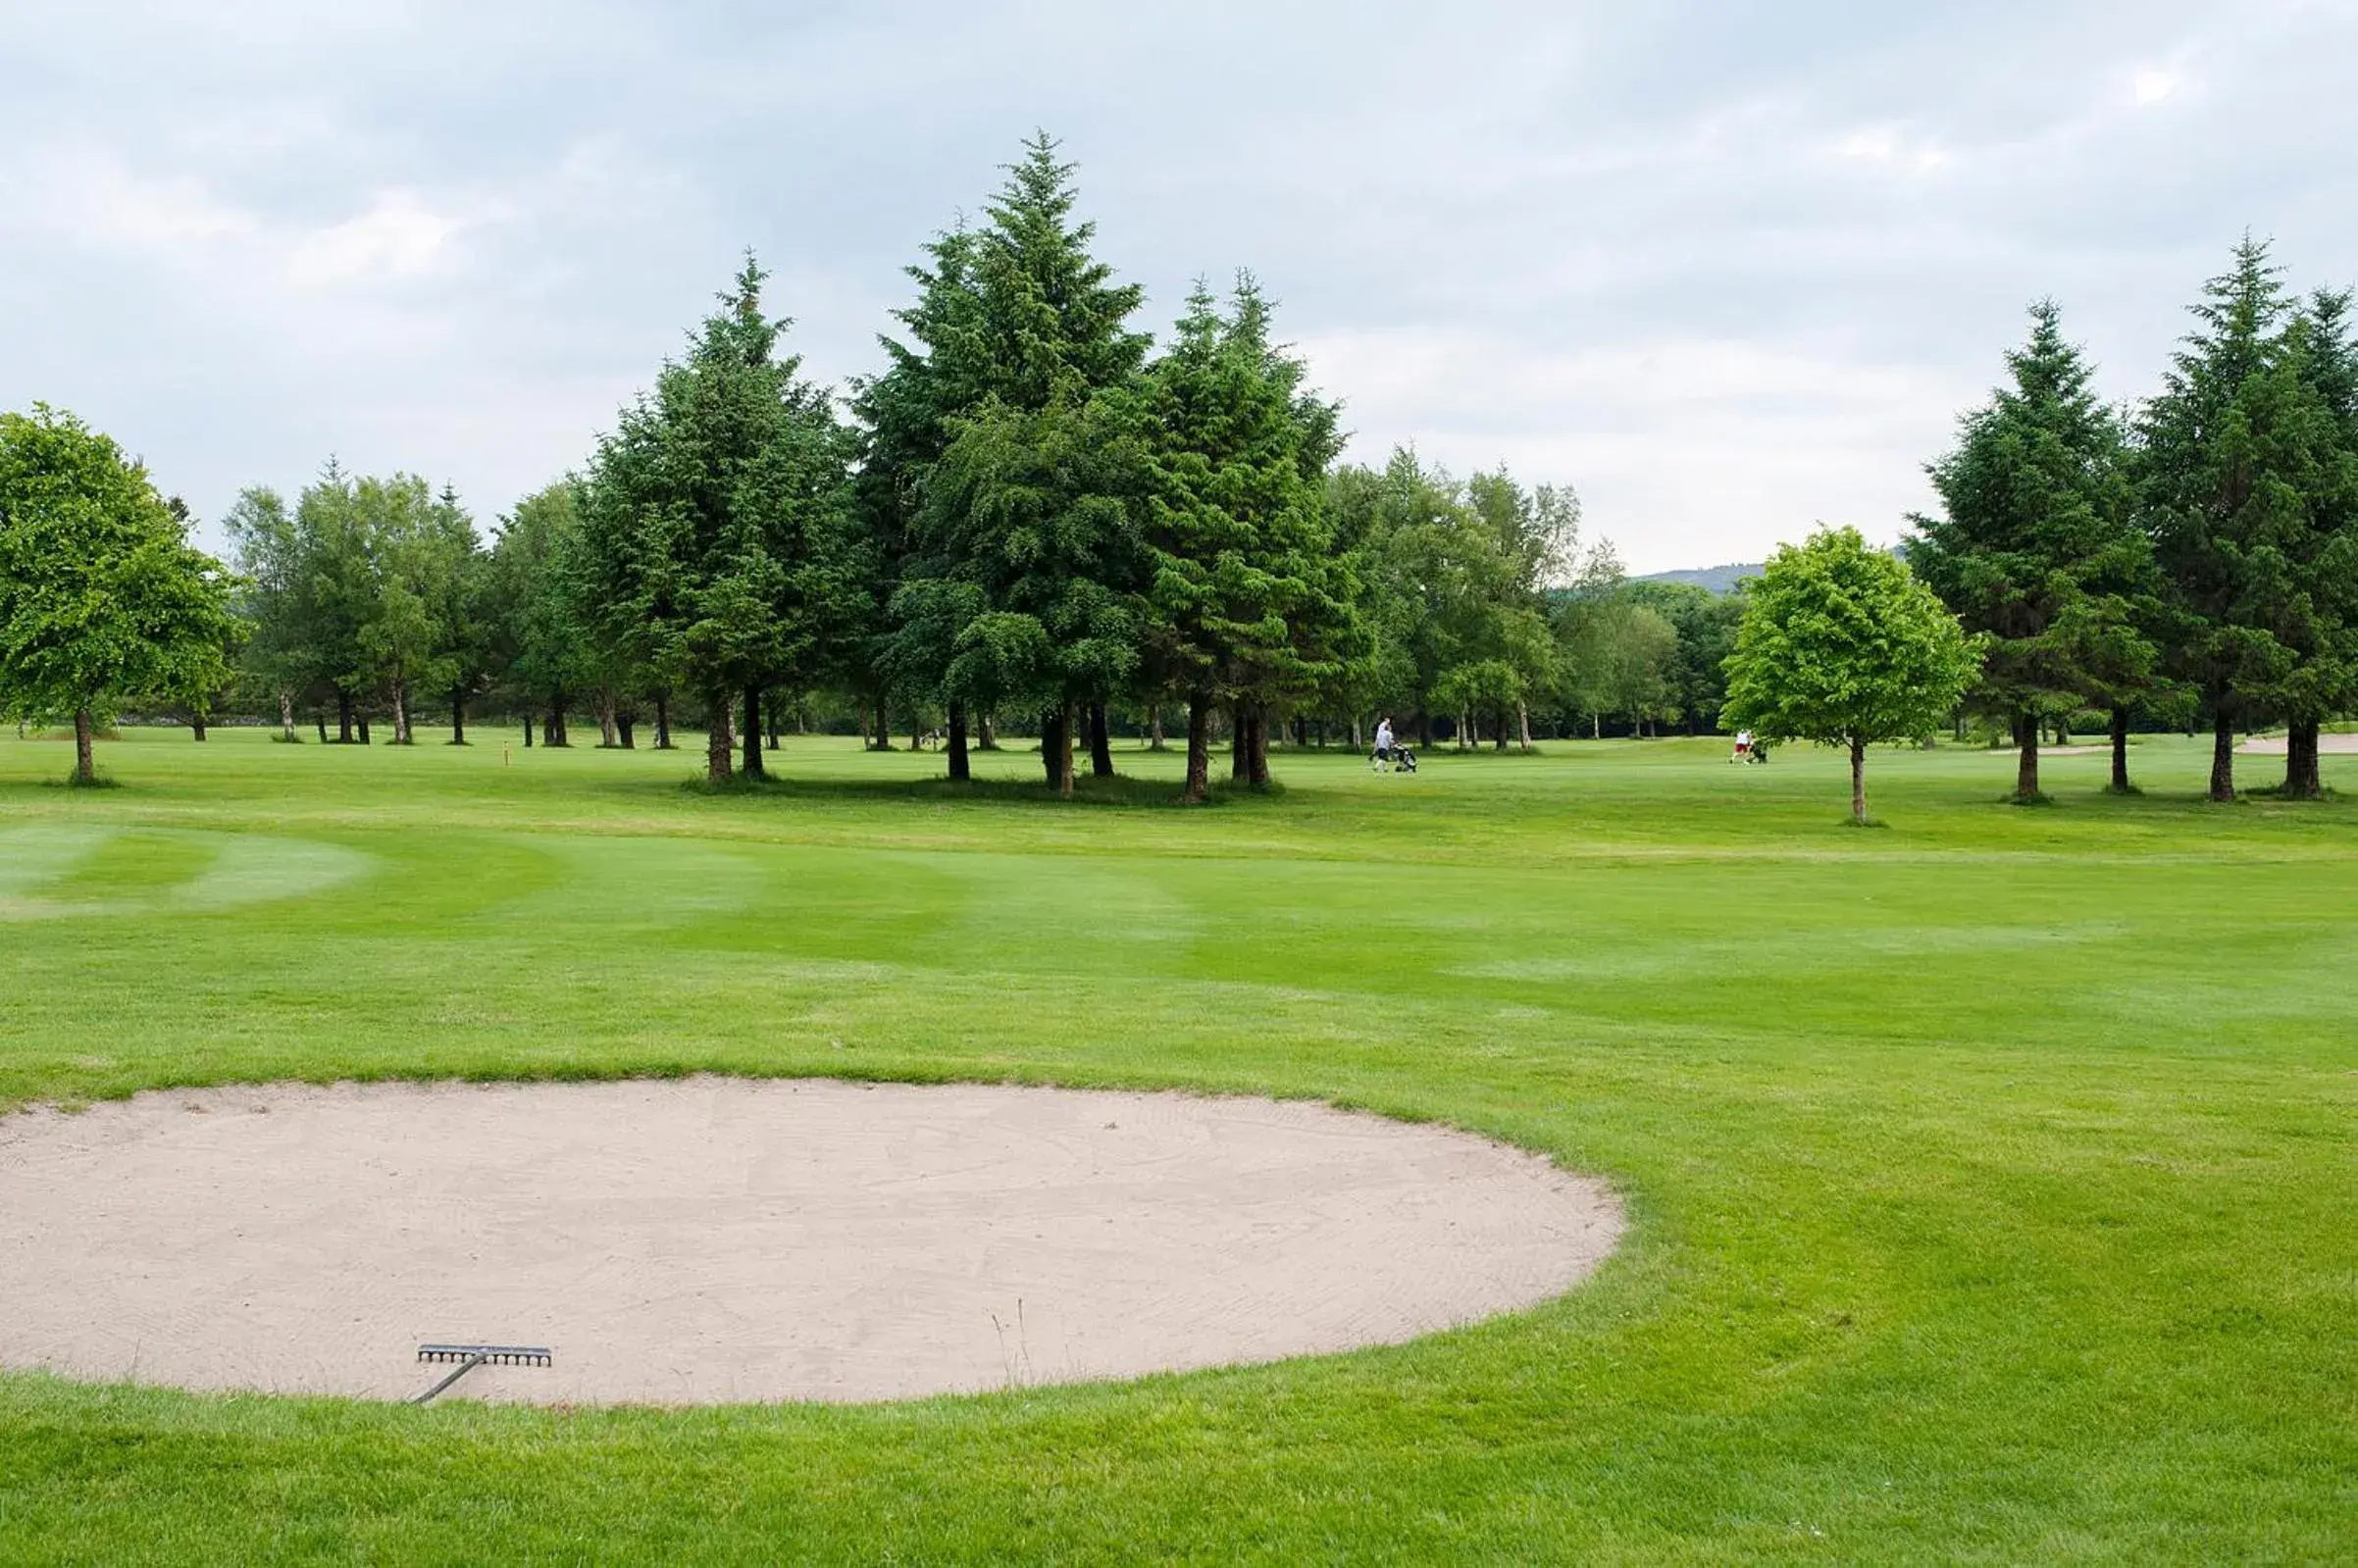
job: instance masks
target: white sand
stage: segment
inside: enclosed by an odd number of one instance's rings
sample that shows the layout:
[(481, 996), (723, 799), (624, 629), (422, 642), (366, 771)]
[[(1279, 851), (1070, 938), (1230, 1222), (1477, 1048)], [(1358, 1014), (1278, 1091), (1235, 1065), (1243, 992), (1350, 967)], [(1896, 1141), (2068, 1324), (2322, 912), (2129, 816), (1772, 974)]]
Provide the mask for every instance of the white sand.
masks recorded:
[(437, 1375), (413, 1361), (421, 1340), (482, 1340), (549, 1345), (553, 1368), (474, 1371), (451, 1396), (590, 1403), (872, 1398), (1151, 1373), (1390, 1342), (1540, 1301), (1572, 1288), (1612, 1250), (1622, 1228), (1618, 1206), (1600, 1183), (1473, 1136), (1297, 1103), (1159, 1094), (702, 1079), (584, 1085), (269, 1087), (148, 1093), (73, 1116), (41, 1109), (0, 1119), (0, 1365), (193, 1388), (408, 1396)]
[[(2319, 735), (2319, 751), (2321, 755), (2358, 753), (2358, 733), (2325, 733)], [(2288, 751), (2287, 737), (2281, 736), (2258, 736), (2245, 740), (2237, 749), (2242, 753), (2283, 755)]]

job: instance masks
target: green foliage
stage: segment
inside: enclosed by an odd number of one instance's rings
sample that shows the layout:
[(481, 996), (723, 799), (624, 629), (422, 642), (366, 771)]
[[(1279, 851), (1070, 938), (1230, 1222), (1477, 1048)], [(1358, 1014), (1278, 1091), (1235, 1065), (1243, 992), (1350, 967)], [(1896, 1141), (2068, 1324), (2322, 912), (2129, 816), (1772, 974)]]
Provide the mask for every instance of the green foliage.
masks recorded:
[[(922, 295), (897, 317), (915, 344), (888, 344), (894, 365), (859, 393), (870, 433), (859, 485), (878, 560), (898, 554), (892, 644), (880, 663), (898, 685), (949, 702), (1023, 701), (1071, 714), (1127, 686), (1142, 666), (1138, 591), (1145, 572), (1135, 517), (1146, 476), (1134, 379), (1148, 340), (1125, 326), (1142, 295), (1090, 254), (1095, 226), (1074, 220), (1073, 170), (1044, 133), (1029, 143), (977, 231), (948, 234), (930, 250), (931, 266), (911, 270)], [(1053, 770), (1069, 791), (1069, 754)]]
[(1982, 647), (1897, 556), (1870, 548), (1855, 529), (1821, 529), (1801, 546), (1780, 546), (1752, 584), (1735, 650), (1729, 657), (1725, 721), (1775, 740), (1800, 739), (1849, 747), (1853, 764), (1853, 818), (1864, 821), (1863, 753), (1874, 741), (1926, 738), (1941, 726), (1977, 674)]
[[(143, 468), (126, 458), (114, 442), (72, 416), (36, 404), (31, 414), (0, 414), (0, 716), (40, 724), (77, 715), (84, 729), (116, 702), (153, 698), (202, 707), (229, 678), (228, 651), (239, 630), (231, 610), (231, 582), (220, 564), (188, 545), (185, 522), (159, 496)], [(84, 755), (77, 773), (86, 783), (91, 773)]]
[(1150, 690), (1171, 692), (1200, 705), (1220, 701), (1266, 708), (1306, 698), (1339, 679), (1366, 645), (1349, 563), (1337, 557), (1322, 503), (1322, 477), (1337, 445), (1335, 406), (1304, 390), (1305, 366), (1269, 340), (1270, 307), (1250, 276), (1240, 277), (1226, 316), (1202, 283), (1192, 293), (1172, 346), (1147, 373), (1140, 416), (1149, 472), (1142, 487), (1142, 633)]
[(1661, 617), (1672, 628), (1674, 640), (1666, 667), (1660, 676), (1665, 720), (1683, 724), (1691, 733), (1717, 730), (1726, 689), (1725, 659), (1732, 651), (1746, 603), (1742, 593), (1715, 591), (1693, 583), (1668, 581), (1630, 581), (1623, 590), (1628, 601)]
[[(557, 552), (568, 582), (566, 610), (587, 655), (602, 649), (607, 663), (641, 668), (720, 708), (738, 691), (812, 682), (860, 623), (851, 601), (860, 577), (849, 528), (848, 442), (826, 392), (799, 378), (799, 358), (778, 352), (786, 325), (762, 314), (762, 272), (749, 258), (718, 311), (706, 319), (684, 360), (664, 366), (652, 393), (623, 411), (614, 433), (602, 440), (579, 490), (580, 525)], [(725, 775), (728, 753), (718, 750), (711, 766)]]
[(1909, 566), (1954, 611), (1968, 630), (1985, 634), (1984, 664), (1974, 691), (1981, 705), (2014, 721), (2034, 749), (2039, 722), (2072, 711), (2088, 699), (2121, 700), (2149, 682), (2158, 654), (2142, 631), (2154, 585), (2149, 542), (2132, 526), (2120, 420), (2093, 395), (2087, 363), (2062, 333), (2058, 307), (2044, 300), (2032, 307), (2030, 339), (2006, 357), (2013, 382), (1963, 419), (1959, 446), (1927, 470), (1946, 509), (1940, 517), (1916, 516), (1906, 550)]

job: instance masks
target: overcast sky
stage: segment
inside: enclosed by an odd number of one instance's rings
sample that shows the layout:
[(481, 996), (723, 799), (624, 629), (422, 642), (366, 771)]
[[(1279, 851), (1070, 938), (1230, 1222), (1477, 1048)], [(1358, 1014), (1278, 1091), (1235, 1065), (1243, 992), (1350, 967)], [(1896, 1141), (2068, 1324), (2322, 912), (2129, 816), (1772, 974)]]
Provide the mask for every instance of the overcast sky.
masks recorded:
[(1521, 478), (1570, 483), (1636, 571), (1754, 558), (1824, 518), (1895, 536), (1960, 409), (1984, 394), (2033, 297), (2054, 294), (2117, 398), (2148, 390), (2198, 288), (2245, 227), (2270, 237), (2299, 285), (2358, 279), (2358, 0), (2306, 4), (519, 4), (0, 0), (0, 408), (49, 400), (108, 429), (210, 521), (249, 482), (297, 489), (324, 460), (450, 481), (486, 522), (583, 457), (753, 246), (812, 373), (831, 380), (867, 371), (921, 241), (984, 200), (1035, 126), (1063, 138), (1105, 257), (1148, 289), (1147, 325), (1166, 328), (1191, 278), (1254, 268), (1370, 462), (1402, 442), (1461, 472), (1505, 462)]

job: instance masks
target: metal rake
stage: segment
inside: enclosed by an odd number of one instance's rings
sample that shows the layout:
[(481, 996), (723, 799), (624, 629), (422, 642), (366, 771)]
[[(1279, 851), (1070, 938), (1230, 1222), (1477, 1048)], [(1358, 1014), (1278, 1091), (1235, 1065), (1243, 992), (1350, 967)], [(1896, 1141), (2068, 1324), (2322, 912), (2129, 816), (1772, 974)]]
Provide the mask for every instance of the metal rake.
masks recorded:
[(409, 1402), (418, 1405), (426, 1404), (455, 1384), (469, 1372), (482, 1365), (547, 1366), (553, 1365), (551, 1350), (543, 1346), (457, 1343), (424, 1343), (418, 1347), (417, 1360), (421, 1363), (459, 1363), (453, 1370)]

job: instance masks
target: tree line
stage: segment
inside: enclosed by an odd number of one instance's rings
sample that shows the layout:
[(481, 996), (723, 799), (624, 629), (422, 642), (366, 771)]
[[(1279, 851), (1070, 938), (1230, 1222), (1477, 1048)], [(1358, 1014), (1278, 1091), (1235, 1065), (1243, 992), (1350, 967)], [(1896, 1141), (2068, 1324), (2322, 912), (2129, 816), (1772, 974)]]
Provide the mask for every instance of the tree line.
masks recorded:
[(1610, 542), (1583, 540), (1574, 491), (1494, 471), (1460, 479), (1401, 449), (1380, 467), (1342, 462), (1342, 408), (1314, 388), (1249, 273), (1220, 295), (1200, 283), (1159, 347), (1136, 323), (1143, 295), (1095, 255), (1068, 166), (1037, 136), (981, 214), (925, 246), (873, 374), (839, 391), (806, 379), (752, 260), (580, 465), (482, 530), (447, 485), (326, 470), (291, 500), (255, 486), (226, 516), (233, 571), (189, 547), (187, 513), (108, 438), (50, 409), (0, 417), (0, 710), (23, 721), (74, 720), (86, 780), (89, 735), (112, 708), (163, 705), (184, 713), (270, 712), (285, 737), (366, 743), (378, 718), (401, 744), (429, 712), (463, 745), (474, 709), (525, 716), (527, 742), (570, 744), (570, 723), (593, 715), (601, 746), (671, 745), (675, 723), (703, 729), (709, 779), (760, 774), (784, 721), (843, 713), (874, 746), (932, 733), (954, 780), (1007, 728), (1038, 735), (1045, 783), (1069, 794), (1078, 771), (1113, 773), (1112, 734), (1183, 735), (1187, 799), (1207, 794), (1213, 742), (1226, 739), (1233, 782), (1266, 784), (1271, 738), (1361, 744), (1366, 720), (1389, 713), (1418, 739), (1530, 745), (1535, 734), (1734, 728), (1851, 746), (1858, 815), (1862, 747), (1974, 711), (2013, 731), (2022, 798), (2036, 799), (2042, 733), (2087, 707), (2107, 714), (2120, 790), (2133, 726), (2211, 724), (2214, 796), (2231, 799), (2234, 733), (2266, 721), (2289, 729), (2285, 794), (2317, 794), (2320, 728), (2358, 696), (2358, 372), (2345, 290), (2289, 294), (2264, 245), (2248, 239), (2203, 294), (2163, 386), (2131, 410), (2105, 405), (2051, 302), (1929, 477), (1941, 503), (1890, 553), (1834, 533), (1782, 552), (1745, 592), (1625, 581)]
[(763, 773), (783, 716), (850, 711), (872, 745), (890, 746), (892, 718), (938, 737), (954, 780), (1005, 723), (1039, 734), (1046, 783), (1069, 794), (1078, 767), (1109, 775), (1117, 728), (1162, 743), (1166, 718), (1185, 738), (1188, 798), (1207, 793), (1214, 737), (1228, 739), (1234, 781), (1265, 784), (1271, 735), (1361, 742), (1366, 720), (1390, 712), (1420, 736), (1530, 746), (1534, 733), (1711, 720), (1695, 670), (1680, 664), (1681, 626), (1712, 614), (1674, 592), (1625, 582), (1610, 544), (1582, 545), (1578, 500), (1568, 485), (1524, 485), (1503, 469), (1461, 480), (1402, 449), (1380, 468), (1341, 463), (1341, 412), (1276, 335), (1273, 305), (1249, 274), (1221, 296), (1199, 284), (1160, 348), (1135, 325), (1143, 295), (1093, 255), (1094, 226), (1077, 218), (1073, 172), (1045, 135), (1030, 142), (979, 221), (939, 234), (908, 273), (914, 293), (882, 339), (884, 369), (838, 393), (805, 378), (753, 261), (579, 466), (481, 531), (457, 496), (413, 475), (351, 476), (333, 463), (290, 500), (265, 485), (245, 490), (225, 519), (235, 573), (211, 576), (234, 621), (205, 681), (84, 691), (72, 707), (168, 699), (201, 723), (215, 709), (274, 714), (284, 737), (366, 743), (374, 717), (403, 745), (420, 714), (446, 715), (451, 741), (465, 743), (471, 708), (527, 714), (526, 742), (569, 745), (571, 722), (594, 713), (601, 745), (670, 744), (675, 718), (703, 728), (709, 779)]
[(2288, 292), (2264, 243), (2246, 237), (2191, 309), (2195, 320), (2156, 393), (2130, 410), (2100, 402), (2084, 353), (2066, 338), (2053, 301), (2033, 305), (2029, 339), (2007, 357), (2009, 380), (1962, 418), (1958, 443), (1927, 469), (1943, 510), (1918, 517), (1895, 556), (1870, 550), (1853, 531), (1828, 531), (1776, 554), (1756, 582), (1728, 668), (1727, 717), (1769, 734), (1850, 746), (1854, 819), (1865, 820), (1863, 758), (1869, 742), (1925, 734), (1961, 703), (2010, 726), (2019, 750), (2017, 798), (2038, 800), (2040, 736), (2062, 716), (2093, 707), (2109, 716), (2113, 790), (2131, 791), (2127, 747), (2132, 723), (2211, 726), (2211, 798), (2232, 801), (2235, 734), (2266, 722), (2287, 730), (2282, 797), (2319, 796), (2322, 725), (2358, 705), (2358, 364), (2348, 289)]

